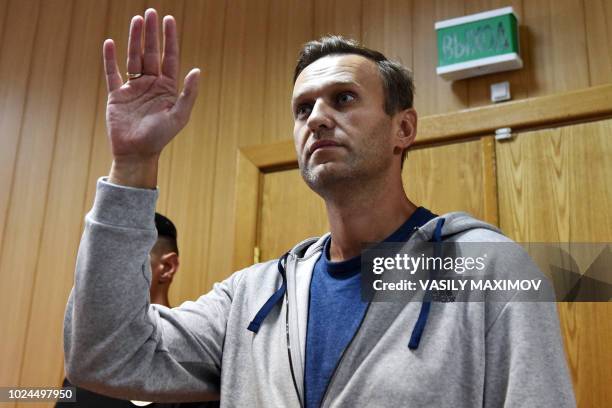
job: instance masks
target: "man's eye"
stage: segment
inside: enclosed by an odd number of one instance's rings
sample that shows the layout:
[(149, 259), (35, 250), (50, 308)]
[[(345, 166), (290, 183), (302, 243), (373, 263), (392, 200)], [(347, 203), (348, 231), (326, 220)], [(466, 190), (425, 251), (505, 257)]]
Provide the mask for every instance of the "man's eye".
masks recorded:
[(343, 92), (338, 95), (337, 99), (338, 103), (342, 105), (347, 104), (352, 102), (356, 99), (354, 94), (353, 94), (349, 92)]
[(299, 106), (298, 106), (295, 113), (297, 118), (303, 118), (308, 117), (312, 109), (313, 108), (309, 105), (301, 105)]

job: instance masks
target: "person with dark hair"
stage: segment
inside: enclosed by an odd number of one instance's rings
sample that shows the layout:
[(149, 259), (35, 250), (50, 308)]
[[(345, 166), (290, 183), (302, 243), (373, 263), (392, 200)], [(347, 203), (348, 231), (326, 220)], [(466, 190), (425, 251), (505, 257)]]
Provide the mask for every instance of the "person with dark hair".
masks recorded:
[[(150, 252), (151, 282), (149, 291), (150, 303), (170, 308), (170, 304), (168, 296), (170, 286), (179, 266), (177, 235), (176, 227), (170, 219), (161, 214), (156, 212), (154, 219), (157, 235), (157, 239)], [(126, 408), (138, 406), (146, 406), (152, 408), (212, 408), (220, 406), (217, 402), (174, 403), (158, 403), (117, 399), (90, 391), (84, 388), (76, 387), (76, 402), (57, 402), (55, 408)], [(66, 378), (61, 386), (65, 387), (72, 387), (71, 383)]]
[(158, 161), (162, 150), (187, 122), (196, 97), (199, 69), (188, 72), (182, 92), (177, 92), (178, 48), (175, 20), (170, 16), (163, 17), (164, 49), (160, 58), (156, 10), (132, 18), (128, 44), (127, 79), (124, 83), (117, 66), (115, 44), (107, 39), (103, 47), (108, 93), (107, 124), (113, 160), (109, 176), (98, 181), (94, 207), (88, 214), (77, 260), (75, 286), (68, 302), (65, 320), (65, 364), (68, 378), (93, 390), (117, 396), (160, 401), (187, 401), (220, 398), (223, 407), (423, 407), (574, 406), (573, 395), (560, 337), (555, 304), (514, 302), (510, 296), (499, 302), (435, 302), (426, 293), (414, 302), (368, 302), (360, 297), (362, 243), (400, 243), (406, 252), (416, 257), (414, 245), (453, 243), (460, 252), (471, 242), (504, 242), (504, 249), (488, 253), (492, 277), (502, 277), (516, 271), (537, 269), (518, 245), (502, 235), (497, 228), (462, 213), (436, 214), (411, 202), (404, 191), (401, 170), (405, 153), (415, 140), (417, 124), (411, 76), (407, 70), (377, 52), (335, 35), (305, 44), (296, 67), (291, 105), (294, 119), (294, 140), (300, 170), (305, 183), (325, 201), (331, 233), (302, 242), (276, 260), (260, 263), (235, 273), (195, 301), (173, 309), (147, 305), (146, 294), (150, 273), (146, 257), (155, 240), (154, 222)]
[(150, 289), (150, 295), (151, 303), (158, 304), (170, 307), (168, 296), (171, 283), (179, 267), (179, 253), (177, 241), (177, 232), (173, 223), (166, 217), (156, 212), (155, 215), (155, 226), (159, 236), (150, 253), (150, 257), (151, 271), (152, 275)]

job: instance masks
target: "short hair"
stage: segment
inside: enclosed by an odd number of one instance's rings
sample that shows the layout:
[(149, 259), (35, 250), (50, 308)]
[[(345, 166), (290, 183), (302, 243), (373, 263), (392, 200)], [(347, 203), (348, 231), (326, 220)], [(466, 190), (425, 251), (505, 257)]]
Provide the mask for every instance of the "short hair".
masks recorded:
[[(362, 56), (372, 61), (376, 64), (381, 77), (385, 100), (384, 105), (384, 111), (390, 116), (402, 110), (413, 108), (414, 90), (414, 85), (411, 72), (399, 63), (388, 59), (380, 52), (364, 47), (354, 40), (335, 35), (329, 35), (313, 41), (307, 42), (300, 51), (294, 73), (294, 85), (301, 71), (317, 60), (326, 56), (348, 54), (354, 54)], [(402, 153), (402, 164), (405, 157), (407, 150)]]
[(174, 251), (177, 255), (179, 254), (177, 240), (177, 231), (175, 226), (172, 221), (163, 215), (156, 212), (155, 215), (155, 224), (157, 231), (158, 235), (158, 239), (163, 238), (168, 245), (170, 250)]
[(360, 55), (376, 63), (381, 77), (385, 98), (384, 110), (389, 115), (393, 115), (399, 111), (413, 107), (414, 86), (411, 72), (399, 63), (388, 59), (381, 53), (363, 46), (354, 40), (335, 35), (330, 35), (306, 43), (300, 52), (294, 73), (294, 84), (301, 72), (309, 65), (317, 60), (326, 56), (348, 54)]

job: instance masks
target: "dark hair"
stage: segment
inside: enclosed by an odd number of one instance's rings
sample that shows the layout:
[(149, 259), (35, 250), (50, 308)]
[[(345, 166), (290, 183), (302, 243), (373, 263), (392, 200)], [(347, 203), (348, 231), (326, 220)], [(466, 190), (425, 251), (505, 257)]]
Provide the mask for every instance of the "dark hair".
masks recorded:
[(380, 52), (364, 47), (354, 40), (335, 35), (331, 35), (306, 43), (300, 52), (294, 74), (294, 84), (299, 75), (306, 67), (322, 57), (333, 55), (350, 54), (360, 55), (375, 62), (380, 73), (385, 97), (384, 110), (388, 115), (392, 115), (402, 110), (413, 107), (414, 85), (410, 71), (397, 62), (389, 60)]
[(158, 239), (163, 237), (168, 244), (170, 249), (178, 254), (177, 231), (175, 226), (172, 221), (163, 215), (156, 212), (155, 215), (155, 223), (158, 235)]
[[(300, 51), (294, 73), (293, 83), (295, 83), (300, 73), (309, 65), (321, 58), (332, 55), (353, 54), (362, 56), (376, 63), (380, 74), (385, 97), (384, 106), (384, 111), (390, 116), (402, 110), (413, 107), (414, 91), (414, 85), (411, 72), (399, 63), (388, 59), (381, 53), (363, 46), (354, 40), (335, 35), (329, 35), (313, 41), (307, 42)], [(408, 148), (402, 152), (401, 162), (402, 168), (407, 154)]]

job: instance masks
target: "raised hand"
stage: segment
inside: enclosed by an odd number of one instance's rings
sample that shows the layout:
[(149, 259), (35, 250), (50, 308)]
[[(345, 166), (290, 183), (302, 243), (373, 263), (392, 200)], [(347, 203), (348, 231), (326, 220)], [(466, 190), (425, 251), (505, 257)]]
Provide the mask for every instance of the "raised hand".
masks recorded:
[[(173, 17), (167, 15), (163, 20), (163, 54), (160, 59), (157, 12), (153, 9), (148, 9), (145, 13), (145, 17), (135, 16), (131, 21), (128, 45), (127, 69), (128, 80), (124, 83), (117, 64), (115, 45), (112, 40), (105, 40), (103, 48), (104, 62), (108, 93), (108, 98), (106, 115), (107, 128), (114, 160), (109, 179), (114, 183), (136, 187), (155, 188), (157, 179), (157, 163), (162, 150), (187, 123), (197, 95), (197, 85), (200, 73), (199, 69), (192, 69), (185, 78), (182, 93), (178, 93), (177, 84), (179, 57), (176, 23)], [(144, 29), (144, 48), (142, 43)]]

